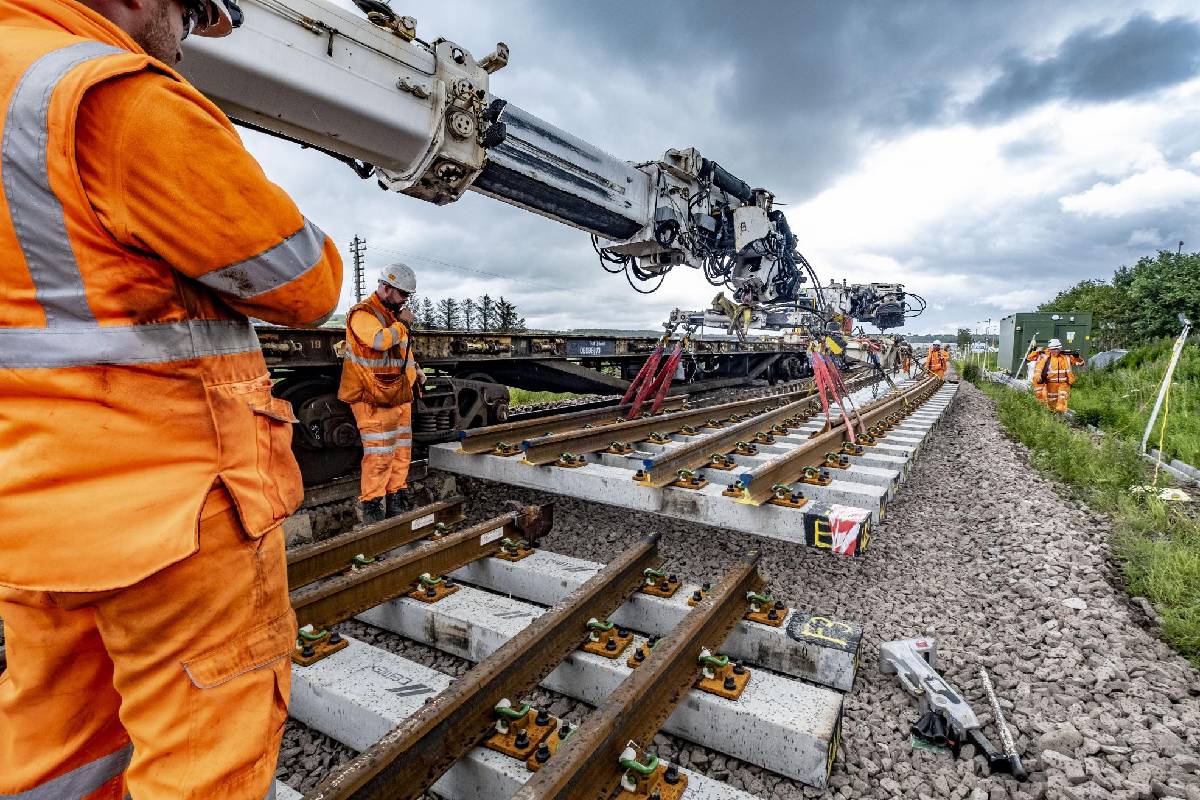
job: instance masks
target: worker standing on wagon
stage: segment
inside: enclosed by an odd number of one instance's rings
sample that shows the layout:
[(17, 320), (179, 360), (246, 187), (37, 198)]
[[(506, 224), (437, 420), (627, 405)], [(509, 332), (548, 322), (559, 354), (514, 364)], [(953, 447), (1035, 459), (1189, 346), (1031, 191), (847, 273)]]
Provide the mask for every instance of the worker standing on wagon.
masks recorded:
[(288, 402), (276, 399), (250, 316), (283, 325), (317, 325), (333, 311), (340, 295), (341, 263), (334, 245), (264, 173), (223, 113), (174, 70), (184, 35), (225, 36), (243, 19), (235, 0), (0, 0), (0, 453), (0, 616), (5, 622), (7, 670), (0, 679), (0, 796), (28, 798), (210, 798), (258, 800), (270, 792), (287, 712), (296, 621), (288, 599), (284, 536), (279, 524), (300, 504), (304, 486), (290, 446), (294, 417)]
[(1064, 413), (1068, 408), (1071, 387), (1077, 381), (1072, 367), (1084, 364), (1084, 360), (1074, 351), (1063, 351), (1061, 341), (1055, 338), (1050, 340), (1045, 351), (1039, 354), (1032, 369), (1031, 380), (1038, 398), (1048, 409), (1057, 414)]
[(425, 375), (415, 362), (409, 328), (413, 316), (405, 307), (416, 290), (415, 274), (406, 264), (396, 263), (382, 269), (376, 292), (350, 310), (347, 320), (347, 345), (338, 397), (350, 405), (357, 423), (363, 448), (360, 482), (360, 498), (363, 523), (371, 523), (395, 516), (413, 507), (407, 484), (412, 445), (412, 406), (414, 387), (425, 383)]
[(932, 344), (928, 354), (923, 364), (924, 369), (930, 374), (944, 380), (949, 362), (948, 354), (942, 347), (940, 340), (935, 340)]

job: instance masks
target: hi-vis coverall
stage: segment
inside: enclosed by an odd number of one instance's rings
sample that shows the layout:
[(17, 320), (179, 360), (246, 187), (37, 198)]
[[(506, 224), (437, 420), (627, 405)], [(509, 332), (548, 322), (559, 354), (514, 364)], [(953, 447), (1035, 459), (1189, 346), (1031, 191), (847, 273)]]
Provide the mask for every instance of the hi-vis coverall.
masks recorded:
[(290, 451), (291, 408), (275, 398), (249, 315), (283, 324), (313, 324), (334, 310), (342, 273), (334, 246), (261, 171), (224, 115), (173, 70), (148, 56), (118, 27), (73, 0), (0, 0), (0, 453), (0, 616), (5, 622), (8, 668), (0, 677), (0, 794), (23, 798), (262, 798), (270, 790), (287, 704), (295, 621), (288, 602), (284, 545), (279, 525), (303, 497), (299, 473)]
[(931, 374), (935, 375), (940, 379), (944, 380), (949, 362), (949, 357), (945, 350), (931, 348), (923, 364), (924, 368)]
[(1053, 412), (1062, 413), (1068, 409), (1070, 390), (1077, 379), (1072, 370), (1072, 366), (1082, 365), (1085, 361), (1077, 355), (1064, 353), (1052, 354), (1048, 350), (1039, 353), (1031, 372), (1031, 380), (1037, 399)]
[(363, 447), (360, 481), (360, 501), (371, 501), (406, 488), (412, 448), (412, 388), (417, 371), (407, 327), (373, 294), (350, 310), (347, 320), (347, 349), (338, 397), (348, 403), (355, 417)]

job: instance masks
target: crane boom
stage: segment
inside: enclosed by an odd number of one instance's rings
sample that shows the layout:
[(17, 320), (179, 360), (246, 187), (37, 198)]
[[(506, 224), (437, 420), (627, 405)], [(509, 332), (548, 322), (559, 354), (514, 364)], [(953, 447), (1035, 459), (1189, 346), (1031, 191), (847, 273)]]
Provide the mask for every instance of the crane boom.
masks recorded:
[[(677, 264), (702, 270), (709, 283), (732, 290), (733, 301), (723, 300), (706, 314), (781, 327), (803, 324), (805, 316), (821, 315), (824, 298), (811, 268), (796, 249), (796, 239), (770, 191), (754, 188), (692, 148), (667, 151), (661, 158), (636, 164), (619, 159), (493, 94), (490, 75), (507, 64), (508, 48), (502, 43), (481, 60), (449, 40), (420, 41), (414, 19), (399, 16), (381, 0), (353, 0), (365, 16), (323, 0), (241, 0), (246, 21), (231, 40), (188, 38), (181, 72), (234, 120), (322, 151), (351, 165), (363, 178), (375, 177), (382, 187), (438, 204), (453, 202), (470, 189), (588, 232), (605, 267), (640, 281), (659, 280)], [(888, 299), (899, 303), (904, 308), (903, 287), (889, 286)], [(871, 321), (871, 309), (863, 306), (856, 317)]]

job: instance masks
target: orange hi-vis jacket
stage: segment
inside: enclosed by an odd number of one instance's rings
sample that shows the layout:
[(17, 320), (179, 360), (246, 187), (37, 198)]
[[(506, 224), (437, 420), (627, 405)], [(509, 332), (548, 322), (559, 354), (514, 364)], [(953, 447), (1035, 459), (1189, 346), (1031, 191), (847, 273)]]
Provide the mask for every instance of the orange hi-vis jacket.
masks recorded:
[(347, 344), (338, 396), (345, 403), (366, 403), (374, 406), (395, 407), (413, 401), (412, 386), (416, 369), (407, 328), (373, 293), (363, 302), (351, 308), (347, 316)]
[(1072, 370), (1072, 365), (1079, 365), (1084, 363), (1081, 358), (1064, 353), (1053, 355), (1047, 350), (1039, 353), (1034, 363), (1031, 374), (1031, 381), (1034, 386), (1065, 383), (1069, 386), (1073, 386), (1078, 379)]
[(271, 395), (271, 383), (248, 315), (281, 324), (317, 324), (334, 309), (340, 292), (341, 265), (334, 246), (261, 171), (222, 112), (170, 68), (147, 55), (119, 28), (74, 0), (0, 0), (0, 454), (0, 584), (25, 590), (94, 591), (126, 587), (197, 551), (197, 520), (206, 497), (217, 482), (226, 486), (246, 532), (257, 537), (279, 525), (303, 497), (299, 473), (290, 449), (292, 409)]
[(948, 354), (942, 349), (935, 350), (931, 348), (927, 356), (923, 365), (927, 371), (935, 375), (940, 378), (944, 378), (949, 362)]

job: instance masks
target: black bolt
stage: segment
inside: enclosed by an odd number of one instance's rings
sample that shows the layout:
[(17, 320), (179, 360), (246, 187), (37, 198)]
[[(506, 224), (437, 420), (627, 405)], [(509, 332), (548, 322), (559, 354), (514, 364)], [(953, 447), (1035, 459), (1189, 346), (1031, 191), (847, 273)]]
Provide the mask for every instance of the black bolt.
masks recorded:
[(532, 550), (532, 545), (527, 541), (522, 541), (520, 544), (521, 549), (526, 550)]
[(671, 583), (678, 583), (679, 581), (678, 577), (676, 575), (672, 574), (668, 576), (668, 582)]
[(550, 718), (548, 712), (543, 710), (539, 710), (535, 718), (537, 724), (543, 726), (547, 725)]
[(784, 610), (785, 606), (782, 601), (776, 600), (773, 607), (777, 610)]
[(615, 639), (608, 639), (605, 644), (605, 650), (610, 651), (615, 651), (617, 648), (617, 644)]
[(332, 645), (338, 644), (342, 641), (342, 637), (340, 635), (337, 631), (332, 631), (329, 638), (328, 643)]
[(315, 651), (311, 643), (305, 643), (302, 648), (302, 656), (307, 658), (315, 655)]
[(638, 649), (634, 654), (635, 661), (640, 662), (644, 661), (645, 657), (644, 647)]
[(545, 763), (549, 758), (551, 754), (548, 745), (544, 742), (538, 745), (535, 755), (535, 758), (538, 763)]
[(629, 629), (618, 627), (617, 632), (619, 637), (627, 637), (630, 633)]
[(640, 478), (644, 477), (645, 473), (644, 470), (640, 469), (636, 471), (635, 476), (636, 478)]
[(669, 581), (663, 580), (658, 585), (658, 589), (661, 591), (668, 591), (670, 587)]
[(737, 685), (735, 679), (731, 676), (727, 676), (724, 681), (723, 686), (725, 690), (731, 691), (736, 689)]
[(737, 675), (741, 675), (745, 673), (745, 667), (741, 661), (736, 661), (733, 668), (733, 673)]
[(653, 635), (648, 638), (647, 644), (652, 647), (658, 642), (660, 637), (656, 635)]
[(563, 721), (561, 726), (558, 732), (560, 739), (565, 739), (572, 729), (570, 722)]
[(517, 735), (514, 744), (517, 749), (527, 749), (530, 745), (530, 740), (525, 730), (520, 730)]
[(663, 774), (663, 779), (669, 784), (673, 785), (678, 783), (680, 779), (680, 775), (678, 766), (674, 764), (669, 764)]
[(777, 620), (779, 615), (776, 609), (769, 610), (767, 615), (769, 620)]
[(712, 585), (708, 582), (706, 582), (701, 584), (701, 589), (705, 592), (709, 591)]
[(455, 582), (450, 579), (446, 579), (443, 585), (445, 589), (449, 589), (455, 587)]
[(426, 588), (425, 593), (426, 597), (436, 597), (437, 593), (435, 588), (431, 586), (431, 587)]
[(694, 601), (700, 602), (703, 598), (703, 594), (701, 590), (694, 591), (692, 597)]

